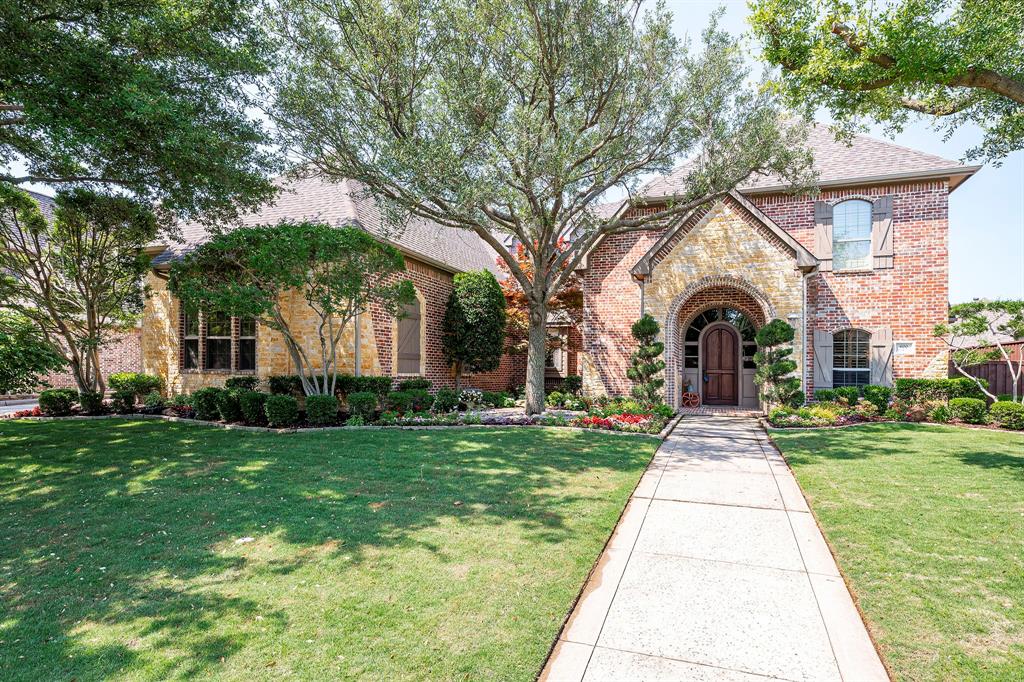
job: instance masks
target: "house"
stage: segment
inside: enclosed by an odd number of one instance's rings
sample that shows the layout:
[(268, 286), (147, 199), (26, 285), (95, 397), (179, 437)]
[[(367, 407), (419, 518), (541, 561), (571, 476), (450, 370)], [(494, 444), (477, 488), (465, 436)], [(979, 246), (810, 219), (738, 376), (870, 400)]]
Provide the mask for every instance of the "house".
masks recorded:
[[(588, 256), (582, 273), (584, 302), (580, 364), (585, 390), (591, 393), (623, 394), (632, 386), (625, 375), (633, 345), (629, 324), (646, 312), (661, 322), (665, 346), (666, 401), (677, 407), (684, 392), (698, 393), (705, 404), (756, 407), (758, 400), (753, 380), (756, 330), (772, 318), (787, 320), (796, 330), (794, 352), (805, 391), (840, 386), (890, 383), (898, 377), (943, 377), (947, 371), (947, 350), (931, 330), (947, 319), (948, 283), (948, 198), (977, 168), (861, 135), (849, 145), (836, 141), (826, 128), (815, 127), (810, 136), (821, 191), (818, 197), (790, 195), (779, 178), (757, 176), (723, 199), (650, 230), (611, 236), (599, 243)], [(644, 186), (640, 201), (611, 207), (612, 212), (656, 211), (671, 200), (682, 184), (687, 169), (683, 167)]]
[[(357, 226), (399, 249), (405, 257), (405, 277), (413, 282), (418, 300), (407, 308), (407, 317), (397, 321), (375, 306), (350, 326), (340, 344), (338, 372), (401, 377), (423, 376), (431, 380), (436, 388), (453, 386), (452, 375), (443, 358), (441, 342), (444, 311), (455, 273), (484, 269), (495, 270), (495, 253), (475, 234), (420, 220), (411, 221), (401, 230), (389, 230), (374, 199), (362, 187), (351, 181), (333, 183), (317, 177), (292, 181), (278, 180), (281, 191), (276, 201), (242, 218), (242, 225), (276, 224), (284, 220), (316, 220), (339, 226)], [(254, 375), (262, 378), (297, 372), (279, 334), (253, 321), (203, 313), (189, 315), (165, 286), (171, 262), (207, 239), (207, 229), (200, 225), (186, 225), (181, 228), (181, 242), (167, 241), (151, 248), (153, 269), (147, 280), (153, 293), (145, 304), (141, 342), (143, 371), (163, 376), (170, 391), (188, 393), (204, 386), (221, 384), (230, 375)], [(314, 315), (297, 295), (283, 306), (293, 332), (309, 344), (315, 343)], [(517, 359), (508, 357), (496, 372), (468, 376), (465, 384), (486, 389), (506, 389), (513, 380)]]

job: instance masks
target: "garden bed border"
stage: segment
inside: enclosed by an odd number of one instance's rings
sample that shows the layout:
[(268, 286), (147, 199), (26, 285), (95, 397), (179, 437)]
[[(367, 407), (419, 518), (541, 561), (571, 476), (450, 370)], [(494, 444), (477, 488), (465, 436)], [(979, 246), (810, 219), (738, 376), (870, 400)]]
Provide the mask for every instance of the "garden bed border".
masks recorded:
[(807, 431), (841, 429), (879, 424), (909, 424), (951, 427), (982, 431), (990, 431), (1024, 435), (1024, 431), (1008, 429), (986, 425), (959, 423), (944, 423), (923, 421), (917, 422), (889, 420), (875, 421), (867, 421), (836, 425), (779, 427), (772, 425), (766, 417), (759, 417), (758, 419), (763, 429), (769, 432), (774, 431)]

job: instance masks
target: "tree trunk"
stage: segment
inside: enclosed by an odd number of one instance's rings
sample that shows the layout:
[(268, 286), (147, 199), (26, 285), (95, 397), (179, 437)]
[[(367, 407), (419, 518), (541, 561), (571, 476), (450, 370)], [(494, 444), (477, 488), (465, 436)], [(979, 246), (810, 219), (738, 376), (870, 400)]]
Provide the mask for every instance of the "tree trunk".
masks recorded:
[(537, 414), (543, 412), (545, 408), (545, 393), (544, 386), (547, 338), (546, 324), (547, 302), (538, 303), (531, 303), (529, 315), (528, 355), (525, 393), (526, 401), (526, 413), (531, 414)]

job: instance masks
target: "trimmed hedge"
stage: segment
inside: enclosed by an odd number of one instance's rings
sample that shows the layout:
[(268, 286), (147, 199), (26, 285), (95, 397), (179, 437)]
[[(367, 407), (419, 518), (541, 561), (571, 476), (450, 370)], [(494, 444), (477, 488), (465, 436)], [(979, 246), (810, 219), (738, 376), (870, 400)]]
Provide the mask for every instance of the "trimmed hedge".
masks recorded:
[(876, 406), (880, 412), (884, 412), (888, 407), (893, 392), (891, 388), (884, 386), (871, 385), (864, 386), (862, 391), (864, 399), (870, 402)]
[(987, 408), (986, 403), (983, 399), (960, 397), (949, 400), (949, 409), (952, 417), (966, 423), (975, 424), (982, 424), (986, 422)]
[(400, 391), (421, 390), (429, 390), (432, 385), (431, 381), (422, 377), (414, 377), (416, 378), (405, 379), (398, 384), (398, 388)]
[(415, 412), (421, 412), (428, 411), (432, 406), (434, 399), (427, 389), (408, 389), (404, 391), (411, 397), (411, 409)]
[(243, 415), (240, 403), (240, 391), (233, 389), (223, 389), (217, 397), (217, 406), (221, 419), (229, 423), (243, 421)]
[(130, 372), (120, 372), (109, 375), (107, 384), (113, 392), (123, 394), (123, 399), (132, 396), (130, 407), (144, 396), (153, 391), (161, 391), (163, 387), (163, 381), (161, 377), (142, 373)]
[[(895, 397), (902, 402), (922, 403), (934, 400), (947, 401), (958, 398), (972, 398), (984, 400), (986, 396), (973, 380), (965, 378), (924, 379), (903, 378), (895, 380)], [(987, 387), (987, 382), (982, 380), (983, 384)]]
[(248, 424), (257, 425), (262, 424), (266, 421), (265, 404), (267, 394), (256, 391), (240, 391), (238, 397), (243, 419)]
[(296, 425), (298, 421), (298, 403), (295, 397), (288, 395), (269, 395), (265, 401), (265, 413), (269, 426), (276, 428), (288, 428)]
[(385, 410), (396, 412), (402, 414), (408, 412), (412, 409), (414, 398), (408, 391), (392, 391), (387, 394), (384, 401)]
[(192, 405), (197, 419), (209, 421), (214, 421), (220, 418), (219, 405), (219, 396), (223, 389), (216, 387), (205, 387), (199, 389), (192, 393)]
[(347, 400), (349, 411), (352, 416), (358, 416), (368, 423), (373, 420), (378, 404), (378, 399), (376, 395), (370, 392), (361, 391), (349, 394)]
[(268, 386), (271, 394), (276, 395), (302, 395), (301, 379), (296, 375), (273, 375), (268, 377)]
[(989, 415), (993, 423), (1003, 428), (1014, 430), (1024, 430), (1024, 404), (1008, 401), (997, 401), (990, 406)]
[(71, 414), (73, 406), (78, 398), (78, 392), (72, 389), (49, 389), (41, 392), (39, 396), (39, 406), (41, 411), (48, 416), (67, 416)]
[(224, 386), (227, 389), (232, 389), (250, 391), (254, 391), (257, 389), (259, 382), (259, 378), (256, 376), (233, 376), (226, 379)]
[(98, 415), (104, 413), (103, 394), (98, 391), (79, 392), (78, 401), (83, 413), (87, 415)]
[(337, 397), (333, 395), (312, 395), (306, 397), (306, 413), (307, 421), (312, 425), (319, 426), (334, 425), (337, 421), (339, 407)]

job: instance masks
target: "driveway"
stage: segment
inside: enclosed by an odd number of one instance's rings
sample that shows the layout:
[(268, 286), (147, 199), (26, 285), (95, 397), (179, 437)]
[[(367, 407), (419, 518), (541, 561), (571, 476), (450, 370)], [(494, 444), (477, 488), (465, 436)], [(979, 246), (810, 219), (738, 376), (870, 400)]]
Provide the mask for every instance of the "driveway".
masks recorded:
[(665, 442), (645, 473), (542, 674), (541, 680), (762, 680), (766, 678), (852, 682), (889, 679), (791, 471), (752, 417), (696, 416), (685, 418)]
[(12, 400), (10, 401), (0, 401), (0, 417), (24, 410), (29, 410), (39, 405), (37, 400)]

